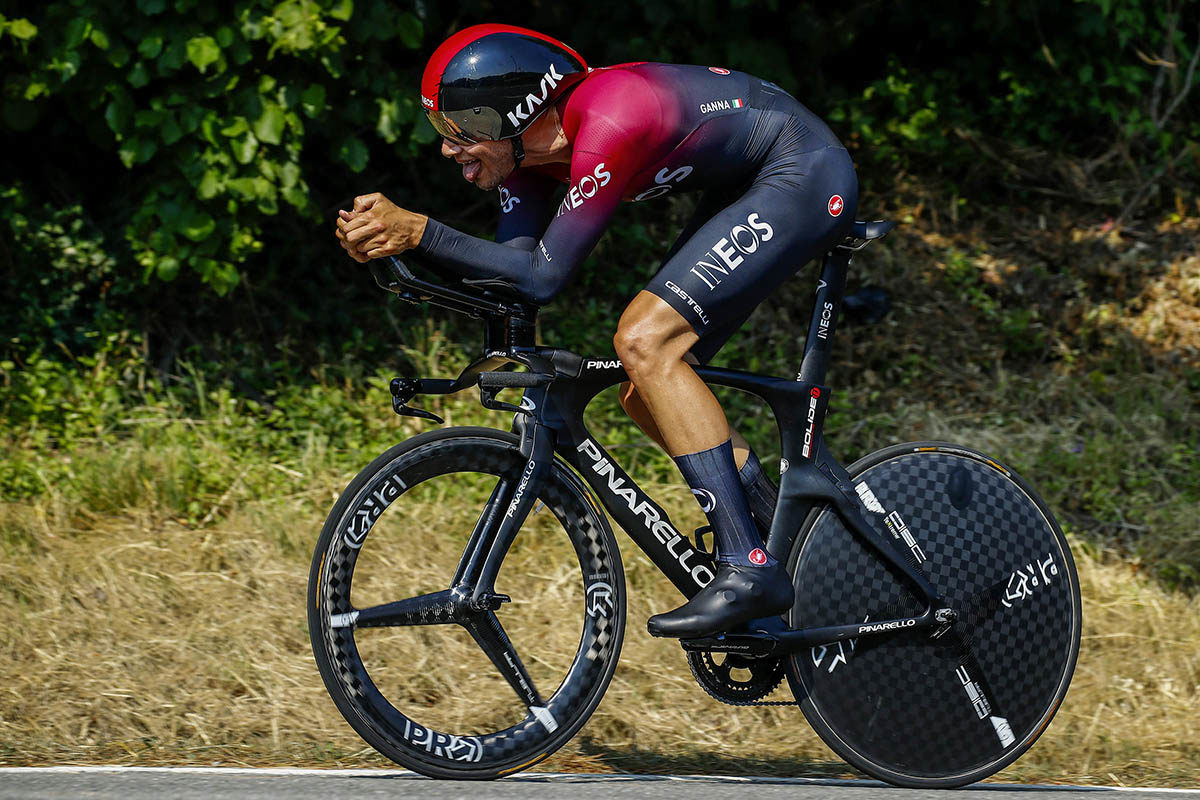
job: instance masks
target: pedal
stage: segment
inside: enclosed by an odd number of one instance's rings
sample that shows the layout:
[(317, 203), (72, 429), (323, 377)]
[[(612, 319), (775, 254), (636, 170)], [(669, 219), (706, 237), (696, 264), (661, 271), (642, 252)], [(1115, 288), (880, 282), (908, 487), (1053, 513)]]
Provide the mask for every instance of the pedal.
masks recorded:
[(935, 610), (935, 619), (939, 624), (929, 638), (938, 639), (948, 632), (958, 620), (958, 616), (957, 612), (949, 608), (943, 608)]

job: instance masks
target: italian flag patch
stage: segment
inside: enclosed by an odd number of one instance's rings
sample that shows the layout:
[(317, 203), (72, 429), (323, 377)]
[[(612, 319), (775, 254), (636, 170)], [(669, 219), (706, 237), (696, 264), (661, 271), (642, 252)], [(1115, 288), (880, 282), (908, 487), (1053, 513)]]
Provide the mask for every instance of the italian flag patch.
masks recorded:
[(731, 100), (732, 108), (740, 108), (744, 107), (744, 101), (739, 98)]

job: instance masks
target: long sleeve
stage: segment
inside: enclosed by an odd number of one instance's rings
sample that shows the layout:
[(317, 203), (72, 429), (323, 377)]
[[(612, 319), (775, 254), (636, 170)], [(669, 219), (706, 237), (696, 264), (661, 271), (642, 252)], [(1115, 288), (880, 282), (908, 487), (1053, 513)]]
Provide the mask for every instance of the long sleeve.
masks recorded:
[[(507, 246), (468, 235), (430, 218), (418, 250), (459, 275), (473, 279), (498, 278), (507, 281), (535, 303), (544, 304), (560, 293), (602, 235), (620, 202), (624, 185), (618, 182), (616, 168), (604, 154), (577, 151), (573, 154), (570, 185), (557, 213), (535, 246), (527, 251), (520, 242), (534, 233), (525, 214), (521, 214), (522, 223), (501, 224), (497, 233), (518, 246)], [(510, 214), (526, 202), (519, 194), (510, 194), (507, 202), (520, 201)]]
[(662, 143), (660, 112), (657, 97), (644, 79), (631, 75), (610, 75), (602, 81), (585, 82), (569, 105), (562, 124), (572, 142), (569, 182), (565, 196), (539, 238), (539, 232), (548, 213), (548, 178), (532, 170), (516, 170), (501, 188), (501, 219), (496, 237), (510, 246), (470, 236), (431, 219), (418, 249), (454, 273), (473, 279), (500, 278), (536, 303), (544, 304), (560, 293), (603, 234), (630, 184), (647, 163), (675, 145)]

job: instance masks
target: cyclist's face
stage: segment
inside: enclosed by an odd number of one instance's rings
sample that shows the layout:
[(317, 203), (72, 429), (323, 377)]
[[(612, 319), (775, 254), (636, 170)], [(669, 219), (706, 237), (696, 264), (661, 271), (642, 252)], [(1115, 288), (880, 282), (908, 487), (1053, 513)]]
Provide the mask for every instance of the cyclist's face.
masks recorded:
[(485, 141), (474, 144), (443, 138), (441, 152), (444, 157), (453, 159), (462, 166), (464, 179), (475, 184), (479, 189), (487, 191), (496, 189), (515, 167), (511, 143), (507, 141)]

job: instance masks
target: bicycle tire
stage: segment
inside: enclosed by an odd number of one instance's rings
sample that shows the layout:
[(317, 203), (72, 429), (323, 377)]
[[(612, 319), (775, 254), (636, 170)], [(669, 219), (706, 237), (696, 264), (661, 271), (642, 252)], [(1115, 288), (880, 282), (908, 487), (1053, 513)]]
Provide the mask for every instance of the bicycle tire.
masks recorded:
[[(526, 463), (515, 434), (488, 428), (447, 428), (418, 435), (388, 450), (357, 475), (336, 502), (325, 523), (314, 554), (308, 589), (308, 620), (314, 656), (328, 692), (344, 718), (367, 743), (398, 764), (434, 778), (491, 779), (532, 766), (556, 750), (577, 733), (600, 702), (615, 669), (623, 639), (626, 604), (623, 571), (613, 531), (579, 479), (556, 460), (536, 498), (554, 515), (546, 523), (526, 520), (504, 563), (522, 546), (540, 549), (554, 545), (553, 538), (525, 536), (532, 526), (561, 527), (569, 544), (557, 545), (575, 552), (584, 607), (565, 607), (544, 612), (582, 617), (580, 634), (561, 681), (542, 707), (551, 722), (514, 702), (519, 721), (496, 730), (464, 721), (452, 732), (421, 723), (438, 714), (437, 704), (455, 703), (471, 712), (496, 700), (471, 692), (481, 684), (479, 674), (446, 680), (442, 689), (427, 689), (430, 670), (415, 670), (406, 684), (389, 673), (446, 653), (441, 643), (457, 637), (474, 646), (461, 625), (363, 629), (345, 626), (345, 615), (353, 613), (354, 579), (361, 554), (381, 547), (391, 561), (420, 555), (432, 540), (430, 527), (415, 518), (408, 529), (399, 510), (407, 498), (439, 483), (436, 479), (453, 480), (456, 489), (475, 476), (494, 485), (497, 477), (519, 478)], [(365, 659), (358, 644), (368, 630), (399, 631), (420, 640), (409, 648), (366, 641), (372, 655)], [(510, 615), (535, 604), (522, 603), (520, 592), (513, 592), (515, 600), (494, 613), (506, 628)], [(536, 649), (561, 626), (547, 622), (525, 639)], [(448, 663), (435, 661), (435, 671), (462, 672), (461, 656)], [(386, 697), (372, 672), (393, 691)], [(506, 573), (503, 567), (496, 583), (499, 592)], [(405, 590), (395, 600), (421, 593)], [(569, 652), (574, 635), (564, 631)], [(408, 542), (388, 545), (407, 533)], [(507, 685), (509, 702), (518, 699)], [(370, 518), (364, 527), (354, 521)], [(449, 535), (438, 528), (433, 536)], [(527, 577), (517, 583), (528, 588)]]
[[(867, 774), (896, 785), (918, 788), (948, 788), (976, 782), (1007, 766), (1028, 750), (1048, 725), (1066, 694), (1076, 664), (1081, 630), (1081, 607), (1078, 578), (1066, 539), (1044, 501), (1021, 478), (999, 462), (969, 448), (941, 442), (919, 442), (888, 447), (864, 457), (848, 469), (872, 516), (889, 519), (888, 529), (960, 618), (944, 636), (934, 639), (930, 630), (901, 631), (803, 650), (788, 657), (788, 681), (809, 723), (834, 752)], [(903, 579), (853, 536), (830, 507), (812, 511), (788, 557), (797, 595), (789, 620), (793, 628), (904, 617), (924, 610)]]

